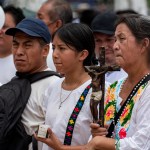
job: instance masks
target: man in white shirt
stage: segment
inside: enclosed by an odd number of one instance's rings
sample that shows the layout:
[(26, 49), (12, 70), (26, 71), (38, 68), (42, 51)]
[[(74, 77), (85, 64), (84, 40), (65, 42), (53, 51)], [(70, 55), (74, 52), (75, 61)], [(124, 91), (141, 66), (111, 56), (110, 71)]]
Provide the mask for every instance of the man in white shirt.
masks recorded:
[[(50, 70), (47, 66), (46, 59), (48, 54), (49, 48), (49, 43), (51, 39), (51, 37), (47, 27), (44, 22), (39, 19), (29, 18), (25, 18), (14, 28), (9, 28), (6, 32), (7, 35), (9, 35), (13, 36), (13, 44), (12, 49), (14, 60), (15, 66), (18, 72), (24, 75), (27, 74), (32, 74), (45, 71)], [(21, 122), (22, 122), (26, 132), (28, 135), (32, 136), (35, 131), (37, 131), (38, 127), (40, 124), (44, 124), (45, 120), (45, 103), (43, 99), (43, 94), (46, 89), (48, 86), (53, 84), (56, 79), (58, 79), (58, 77), (54, 76), (50, 76), (38, 81), (31, 84), (31, 94), (25, 108), (23, 113)], [(41, 150), (42, 145), (38, 142), (38, 150)], [(29, 149), (33, 149), (31, 143)]]
[[(115, 40), (114, 34), (115, 30), (115, 22), (117, 18), (117, 15), (113, 12), (105, 12), (105, 13), (97, 15), (93, 20), (91, 24), (91, 27), (93, 31), (95, 40), (95, 53), (97, 58), (99, 58), (100, 48), (100, 47), (104, 46), (105, 48), (105, 61), (106, 65), (115, 65), (116, 63), (115, 57), (113, 49), (113, 47)], [(105, 76), (106, 81), (110, 83), (112, 83), (118, 80), (127, 76), (127, 73), (122, 69), (119, 70), (121, 71), (115, 71), (107, 72)]]
[(11, 51), (12, 43), (12, 37), (5, 35), (5, 31), (10, 28), (13, 27), (15, 27), (25, 16), (23, 14), (22, 10), (20, 8), (16, 8), (13, 6), (6, 6), (5, 8), (4, 6), (5, 20), (4, 24), (0, 30), (0, 73), (0, 81), (3, 85), (4, 84), (8, 82), (15, 76), (16, 70), (13, 60), (12, 49)]
[[(60, 28), (62, 26), (67, 23), (72, 22), (72, 11), (70, 6), (69, 3), (63, 0), (50, 0), (52, 1), (46, 0), (48, 1), (44, 2), (40, 8), (37, 13), (37, 17), (45, 22), (45, 23), (48, 27), (50, 33), (53, 37), (54, 32)], [(52, 55), (53, 51), (52, 47), (52, 43), (50, 43), (50, 47), (49, 54), (47, 58), (47, 63), (49, 68), (50, 68), (54, 71), (56, 71), (56, 69), (54, 65)]]

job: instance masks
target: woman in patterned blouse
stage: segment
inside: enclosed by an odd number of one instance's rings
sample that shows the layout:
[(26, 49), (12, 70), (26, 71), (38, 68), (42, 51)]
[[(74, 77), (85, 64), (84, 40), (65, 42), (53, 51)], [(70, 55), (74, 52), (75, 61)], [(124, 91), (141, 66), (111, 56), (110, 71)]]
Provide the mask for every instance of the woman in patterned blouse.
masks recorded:
[(115, 35), (116, 39), (114, 46), (115, 55), (117, 64), (123, 68), (128, 74), (128, 78), (120, 80), (112, 84), (108, 89), (106, 93), (105, 108), (105, 123), (110, 127), (106, 128), (102, 128), (97, 124), (91, 124), (93, 139), (82, 149), (84, 150), (150, 150), (150, 126), (149, 122), (150, 118), (150, 83), (148, 80), (150, 79), (149, 75), (150, 71), (150, 18), (145, 16), (139, 15), (129, 15), (120, 18), (117, 22), (116, 27)]

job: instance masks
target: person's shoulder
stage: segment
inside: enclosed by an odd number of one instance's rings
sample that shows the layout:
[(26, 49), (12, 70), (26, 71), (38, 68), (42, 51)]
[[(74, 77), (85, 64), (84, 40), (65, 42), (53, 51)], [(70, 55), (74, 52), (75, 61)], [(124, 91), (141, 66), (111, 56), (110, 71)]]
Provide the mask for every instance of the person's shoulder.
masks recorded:
[(58, 89), (61, 85), (64, 79), (65, 78), (57, 78), (56, 80), (52, 80), (54, 81), (50, 83), (49, 81), (49, 83), (46, 90), (48, 93), (52, 92), (54, 90), (55, 92), (57, 88)]
[(74, 90), (74, 94), (76, 92), (77, 93), (81, 93), (82, 92), (87, 88), (91, 89), (92, 85), (91, 87), (91, 81), (93, 80), (90, 79), (88, 80), (83, 83), (81, 84), (83, 85), (81, 85)]
[(51, 83), (56, 81), (60, 79), (60, 77), (53, 75), (48, 77), (47, 77), (41, 80), (40, 82), (47, 82)]
[[(147, 82), (149, 83), (142, 85), (142, 89), (143, 89), (145, 89), (140, 91), (142, 91), (141, 96), (139, 100), (140, 103), (143, 103), (141, 105), (145, 103), (146, 103), (146, 105), (150, 105), (150, 101), (149, 102), (150, 96), (149, 92), (150, 94), (150, 81)], [(145, 87), (146, 88), (144, 88), (144, 87)], [(148, 104), (148, 103), (149, 103), (149, 104)]]
[(60, 78), (59, 77), (55, 77), (55, 80), (53, 80), (53, 84), (55, 84), (55, 86), (62, 84), (62, 83), (64, 79), (64, 77)]
[(149, 96), (150, 94), (149, 95), (150, 91), (150, 79), (147, 83), (146, 87), (145, 88), (145, 94), (146, 92)]
[(46, 88), (53, 85), (53, 83), (54, 83), (58, 80), (60, 79), (59, 75), (56, 73), (48, 69), (46, 69), (45, 72), (44, 76), (42, 73), (42, 77), (43, 75), (44, 77), (37, 81), (32, 83), (31, 86), (34, 88), (35, 87), (39, 89), (43, 88), (41, 89)]

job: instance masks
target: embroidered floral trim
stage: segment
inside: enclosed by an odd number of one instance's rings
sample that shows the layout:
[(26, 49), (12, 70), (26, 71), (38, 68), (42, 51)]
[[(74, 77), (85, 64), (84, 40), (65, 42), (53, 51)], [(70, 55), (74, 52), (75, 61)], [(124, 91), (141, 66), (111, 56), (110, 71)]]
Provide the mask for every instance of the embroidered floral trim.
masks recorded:
[(116, 106), (115, 93), (115, 89), (117, 85), (118, 82), (116, 81), (115, 83), (111, 84), (107, 91), (106, 95), (106, 99), (104, 103), (105, 107), (104, 111), (105, 117), (105, 124), (109, 121), (113, 119), (116, 112)]
[[(116, 125), (115, 129), (115, 133), (114, 135), (116, 139), (120, 139), (125, 138), (127, 133), (126, 133), (128, 129), (131, 116), (134, 105), (141, 95), (143, 91), (147, 84), (148, 83), (146, 83), (141, 86), (133, 97), (126, 106), (119, 119), (118, 123)], [(120, 88), (123, 83), (123, 81), (122, 80), (119, 84), (117, 80), (116, 82), (111, 85), (108, 89), (106, 95), (105, 107), (104, 111), (105, 117), (105, 124), (107, 124), (111, 122), (114, 118), (115, 114), (117, 113), (116, 102), (117, 97), (115, 96), (116, 92), (119, 92), (117, 88)]]
[(64, 145), (71, 145), (72, 135), (73, 135), (73, 131), (75, 124), (77, 118), (80, 111), (81, 110), (84, 103), (86, 97), (88, 93), (90, 88), (91, 88), (91, 84), (89, 85), (88, 85), (81, 95), (72, 113), (68, 122), (67, 129), (66, 127), (66, 132), (64, 141)]
[(116, 140), (115, 144), (115, 148), (116, 150), (120, 150), (120, 140)]

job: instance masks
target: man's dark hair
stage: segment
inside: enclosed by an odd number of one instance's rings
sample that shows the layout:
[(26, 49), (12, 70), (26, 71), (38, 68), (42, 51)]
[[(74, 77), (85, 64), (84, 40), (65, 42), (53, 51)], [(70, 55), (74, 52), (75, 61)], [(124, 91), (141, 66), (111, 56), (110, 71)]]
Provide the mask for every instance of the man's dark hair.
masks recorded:
[(5, 13), (7, 13), (11, 14), (13, 18), (16, 25), (23, 19), (25, 18), (25, 17), (22, 10), (19, 8), (17, 8), (12, 5), (9, 5), (3, 8)]

